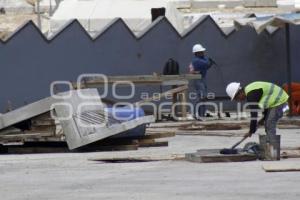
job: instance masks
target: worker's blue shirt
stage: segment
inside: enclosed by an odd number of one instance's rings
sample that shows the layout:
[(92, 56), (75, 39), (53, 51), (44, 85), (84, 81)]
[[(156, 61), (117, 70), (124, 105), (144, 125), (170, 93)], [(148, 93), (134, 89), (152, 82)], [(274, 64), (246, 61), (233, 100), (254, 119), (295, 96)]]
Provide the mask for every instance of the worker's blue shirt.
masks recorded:
[(200, 73), (204, 79), (206, 76), (207, 71), (211, 66), (210, 60), (206, 56), (200, 57), (195, 56), (192, 60), (192, 64), (194, 71), (200, 72)]

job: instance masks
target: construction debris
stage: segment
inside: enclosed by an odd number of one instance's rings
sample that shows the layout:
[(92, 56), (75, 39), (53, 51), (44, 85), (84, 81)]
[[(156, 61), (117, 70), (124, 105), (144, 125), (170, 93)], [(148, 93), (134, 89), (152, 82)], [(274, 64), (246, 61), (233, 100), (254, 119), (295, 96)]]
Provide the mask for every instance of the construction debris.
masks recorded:
[(252, 161), (257, 160), (257, 158), (255, 154), (247, 153), (231, 154), (223, 155), (225, 154), (220, 154), (220, 149), (203, 149), (199, 150), (195, 153), (189, 153), (185, 155), (185, 158), (187, 161), (201, 163), (221, 162), (235, 162)]
[(216, 124), (218, 123), (212, 124), (205, 124), (199, 125), (193, 123), (190, 125), (184, 125), (180, 127), (179, 126), (179, 130), (238, 130), (242, 129), (242, 126), (238, 125), (230, 124), (220, 124), (222, 123)]
[[(154, 116), (138, 116), (137, 118), (125, 121), (117, 119), (112, 115), (116, 113), (111, 113), (104, 109), (104, 105), (101, 101), (100, 97), (96, 89), (85, 89), (83, 90), (75, 90), (70, 93), (71, 98), (67, 98), (63, 99), (55, 106), (55, 110), (57, 115), (60, 120), (68, 145), (70, 149), (74, 149), (97, 141), (106, 138), (135, 128), (142, 125), (149, 123), (154, 122)], [(87, 100), (79, 95), (82, 95), (90, 98)], [(70, 114), (70, 107), (73, 112), (70, 117), (68, 117)], [(135, 113), (135, 108), (131, 112)], [(62, 105), (69, 105), (67, 106), (60, 106)], [(118, 110), (116, 107), (115, 112)], [(79, 111), (78, 108), (82, 108)]]
[(41, 139), (45, 136), (34, 134), (28, 134), (24, 134), (8, 135), (0, 136), (1, 141), (7, 140), (11, 142), (9, 143), (1, 146), (0, 153), (11, 154), (37, 153), (57, 153), (80, 152), (86, 152), (109, 151), (120, 151), (137, 150), (144, 147), (163, 147), (168, 146), (168, 141), (162, 141), (161, 139), (175, 136), (175, 133), (165, 132), (167, 133), (153, 133), (140, 136), (134, 136), (122, 138), (118, 138), (110, 137), (93, 143), (74, 150), (70, 150), (66, 142), (62, 141), (44, 141)]
[(58, 101), (52, 97), (48, 97), (48, 98), (43, 99), (33, 103), (27, 105), (20, 108), (1, 115), (0, 116), (0, 130), (1, 130), (8, 127), (23, 121), (37, 116), (50, 111), (51, 109), (51, 105), (55, 104)]
[(281, 158), (285, 159), (290, 158), (300, 158), (300, 148), (281, 148), (281, 155), (280, 153)]
[(300, 171), (300, 162), (276, 162), (272, 163), (264, 163), (262, 166), (263, 169), (267, 172), (285, 172)]
[[(141, 136), (145, 134), (145, 124), (154, 122), (154, 116), (141, 116), (128, 120), (116, 120), (102, 102), (96, 89), (85, 89), (83, 90), (77, 90), (59, 94), (55, 97), (49, 97), (28, 105), (4, 114), (0, 116), (0, 126), (1, 144), (12, 142), (28, 142), (36, 140), (40, 142), (45, 138), (53, 137), (52, 142), (66, 141), (70, 150), (87, 145), (108, 137), (120, 134), (124, 137), (130, 135), (130, 130), (137, 128), (141, 132), (131, 136)], [(167, 145), (167, 143), (149, 143), (139, 145), (141, 146), (158, 146)], [(54, 122), (59, 120), (59, 126)], [(60, 125), (60, 132), (56, 131)], [(115, 110), (120, 112), (120, 109)]]
[(111, 163), (115, 163), (132, 162), (147, 162), (158, 161), (177, 160), (184, 160), (184, 155), (178, 154), (171, 154), (173, 155), (169, 155), (161, 156), (163, 155), (155, 156), (156, 155), (150, 156), (138, 156), (118, 157), (110, 157), (92, 158), (88, 160), (92, 161), (105, 162)]

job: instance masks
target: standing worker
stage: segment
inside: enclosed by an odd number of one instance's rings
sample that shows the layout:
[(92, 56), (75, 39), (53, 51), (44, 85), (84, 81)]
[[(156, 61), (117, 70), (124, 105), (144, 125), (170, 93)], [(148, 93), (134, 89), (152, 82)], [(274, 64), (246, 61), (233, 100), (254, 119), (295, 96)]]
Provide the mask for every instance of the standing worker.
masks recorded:
[[(231, 100), (242, 101), (246, 100), (249, 103), (251, 103), (250, 107), (251, 117), (250, 128), (249, 132), (244, 135), (244, 137), (249, 137), (256, 132), (258, 123), (260, 125), (264, 124), (265, 128), (265, 131), (267, 135), (268, 141), (274, 141), (276, 134), (276, 126), (278, 121), (283, 115), (283, 114), (288, 108), (287, 102), (289, 97), (287, 93), (280, 87), (272, 83), (266, 82), (257, 81), (251, 83), (244, 87), (241, 87), (241, 83), (233, 82), (227, 85), (226, 92), (231, 99)], [(263, 118), (257, 123), (257, 113), (258, 109), (264, 109)], [(279, 151), (280, 154), (280, 148)]]
[[(206, 56), (205, 57), (205, 53), (206, 49), (200, 44), (195, 44), (193, 47), (192, 51), (194, 55), (194, 57), (192, 60), (192, 62), (189, 67), (189, 72), (193, 74), (201, 74), (201, 79), (194, 80), (194, 86), (197, 94), (198, 100), (198, 102), (202, 102), (207, 96), (207, 90), (206, 77), (207, 71), (212, 65), (212, 60)], [(198, 110), (195, 115), (197, 120), (198, 119), (200, 120), (199, 116), (200, 117), (205, 117), (206, 111), (206, 106), (204, 105), (200, 105)]]

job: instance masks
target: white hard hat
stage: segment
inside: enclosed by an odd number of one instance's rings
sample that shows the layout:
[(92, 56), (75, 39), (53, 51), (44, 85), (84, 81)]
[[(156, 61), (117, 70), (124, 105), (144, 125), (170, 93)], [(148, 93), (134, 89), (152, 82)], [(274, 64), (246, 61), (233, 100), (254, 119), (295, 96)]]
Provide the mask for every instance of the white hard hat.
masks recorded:
[(239, 90), (240, 88), (240, 83), (236, 82), (231, 82), (233, 83), (228, 84), (226, 88), (226, 92), (227, 94), (231, 99), (232, 101)]
[(192, 49), (193, 53), (198, 52), (202, 52), (206, 50), (201, 44), (195, 44), (193, 47), (193, 51)]

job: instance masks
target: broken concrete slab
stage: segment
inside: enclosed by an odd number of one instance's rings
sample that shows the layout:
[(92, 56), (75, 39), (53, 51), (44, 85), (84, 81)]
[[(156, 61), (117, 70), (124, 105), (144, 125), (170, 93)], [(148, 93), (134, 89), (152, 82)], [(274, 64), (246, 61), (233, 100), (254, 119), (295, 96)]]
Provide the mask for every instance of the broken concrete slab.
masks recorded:
[[(119, 120), (114, 118), (105, 108), (105, 104), (103, 104), (99, 95), (97, 89), (84, 89), (82, 90), (73, 90), (58, 94), (38, 101), (7, 113), (0, 116), (0, 130), (10, 127), (24, 121), (29, 120), (44, 113), (51, 111), (51, 117), (59, 121), (62, 127), (63, 132), (70, 149), (74, 149), (108, 137), (123, 134), (130, 134), (130, 130), (140, 126), (144, 126), (148, 123), (154, 122), (154, 116), (149, 116), (137, 117), (130, 120)], [(139, 130), (145, 132), (145, 127)]]
[(98, 93), (97, 89), (84, 89), (82, 90), (77, 90), (71, 91), (71, 98), (63, 98), (54, 106), (56, 114), (62, 126), (69, 148), (72, 149), (78, 148), (97, 141), (132, 129), (144, 124), (154, 122), (154, 116), (148, 116), (140, 117), (127, 121), (121, 121), (114, 118), (105, 110), (105, 105), (101, 101), (101, 99)]
[(55, 103), (56, 99), (52, 97), (48, 97), (48, 98), (43, 99), (27, 105), (17, 109), (4, 114), (0, 115), (0, 130), (8, 127), (23, 121), (39, 115), (49, 111), (51, 110), (51, 105)]

